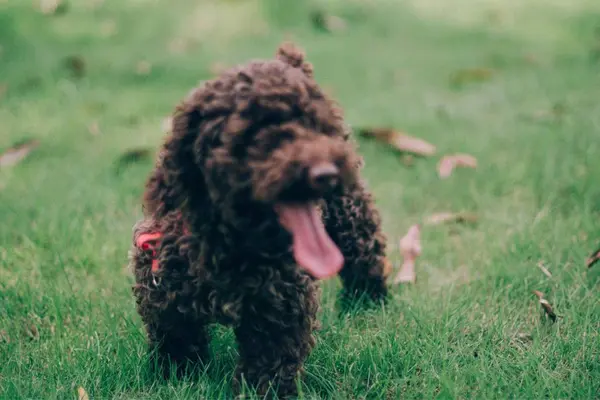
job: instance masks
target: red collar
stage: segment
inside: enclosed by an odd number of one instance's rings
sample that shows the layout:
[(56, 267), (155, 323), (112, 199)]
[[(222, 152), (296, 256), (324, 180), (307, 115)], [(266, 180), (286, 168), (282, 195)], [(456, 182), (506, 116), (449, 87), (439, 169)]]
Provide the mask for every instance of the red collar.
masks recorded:
[(163, 234), (160, 232), (152, 232), (148, 233), (144, 233), (140, 234), (136, 241), (136, 246), (144, 251), (151, 250), (152, 252), (152, 265), (151, 270), (153, 273), (157, 272), (159, 268), (159, 264), (157, 256), (157, 249), (158, 241), (162, 238)]
[[(143, 251), (151, 250), (152, 261), (151, 272), (156, 273), (159, 269), (158, 250), (159, 243), (163, 236), (163, 233), (159, 231), (153, 231), (149, 232), (145, 232), (140, 234), (136, 240), (136, 246)], [(184, 226), (183, 233), (185, 234), (189, 234), (189, 230)]]

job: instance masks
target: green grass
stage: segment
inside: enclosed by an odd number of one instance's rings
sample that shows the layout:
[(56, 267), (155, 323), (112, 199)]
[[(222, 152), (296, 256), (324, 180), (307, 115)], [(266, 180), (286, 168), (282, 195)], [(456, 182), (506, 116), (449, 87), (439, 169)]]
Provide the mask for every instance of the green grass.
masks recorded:
[[(38, 137), (41, 146), (19, 165), (0, 170), (0, 399), (71, 399), (81, 385), (93, 399), (144, 399), (231, 398), (229, 386), (237, 351), (231, 332), (218, 327), (212, 347), (213, 362), (205, 376), (165, 382), (154, 379), (147, 370), (144, 335), (131, 293), (132, 278), (125, 268), (133, 223), (141, 216), (140, 197), (151, 159), (115, 173), (114, 162), (127, 149), (158, 146), (163, 136), (162, 121), (197, 81), (210, 78), (212, 65), (271, 56), (283, 38), (292, 38), (305, 48), (319, 80), (341, 103), (352, 126), (391, 126), (436, 143), (440, 154), (405, 167), (398, 156), (378, 143), (359, 139), (360, 149), (367, 162), (365, 174), (381, 208), (393, 262), (399, 263), (396, 242), (409, 226), (438, 211), (470, 211), (480, 215), (477, 225), (424, 226), (416, 286), (395, 288), (388, 307), (347, 318), (338, 316), (335, 304), (338, 281), (326, 281), (318, 345), (308, 360), (302, 388), (305, 398), (366, 399), (425, 398), (600, 398), (600, 268), (586, 269), (582, 261), (600, 242), (600, 36), (600, 6), (591, 1), (551, 2), (316, 0), (316, 4), (347, 20), (348, 29), (328, 35), (310, 27), (307, 1), (289, 2), (290, 9), (281, 8), (282, 0), (145, 1), (139, 0), (73, 1), (65, 14), (50, 17), (36, 11), (29, 0), (0, 0), (0, 83), (8, 86), (0, 102), (0, 150), (23, 138)], [(479, 158), (478, 170), (458, 170), (447, 180), (438, 179), (435, 167), (441, 153), (467, 152)], [(496, 71), (490, 80), (454, 88), (448, 78), (458, 69), (488, 67)], [(556, 324), (546, 323), (532, 290), (542, 291), (562, 317)], [(62, 60), (73, 54), (86, 60), (85, 76), (72, 78)], [(150, 75), (136, 75), (136, 66), (142, 59), (152, 64)], [(565, 111), (561, 116), (542, 115), (558, 103)], [(535, 266), (542, 260), (554, 276), (548, 278)]]

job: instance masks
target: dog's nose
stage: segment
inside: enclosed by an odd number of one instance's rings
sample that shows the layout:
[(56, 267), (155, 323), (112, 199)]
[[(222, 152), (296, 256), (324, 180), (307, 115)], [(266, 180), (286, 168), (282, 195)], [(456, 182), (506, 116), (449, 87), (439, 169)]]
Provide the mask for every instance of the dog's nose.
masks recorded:
[(309, 173), (309, 180), (311, 187), (321, 193), (325, 193), (333, 189), (338, 185), (340, 180), (339, 174), (339, 170), (333, 163), (321, 163), (310, 168)]

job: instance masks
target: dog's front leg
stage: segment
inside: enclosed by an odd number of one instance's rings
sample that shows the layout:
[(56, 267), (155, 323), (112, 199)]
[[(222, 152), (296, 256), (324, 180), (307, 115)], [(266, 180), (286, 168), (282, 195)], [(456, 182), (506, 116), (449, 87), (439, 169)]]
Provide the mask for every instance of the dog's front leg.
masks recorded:
[(271, 397), (276, 394), (279, 399), (297, 395), (297, 386), (296, 379), (303, 370), (302, 366), (315, 344), (313, 332), (317, 326), (318, 288), (305, 276), (303, 280), (308, 284), (293, 286), (267, 283), (261, 294), (251, 298), (247, 298), (241, 323), (235, 332), (239, 346), (240, 358), (234, 380), (234, 392), (240, 393), (243, 379), (250, 387), (254, 387), (259, 395)]
[(339, 273), (344, 288), (343, 293), (345, 297), (353, 299), (357, 298), (364, 294), (376, 302), (384, 300), (388, 291), (386, 284), (384, 263), (385, 259), (386, 239), (381, 229), (380, 215), (369, 192), (361, 182), (341, 195), (328, 199), (324, 208), (324, 222), (328, 233), (343, 253), (345, 260), (344, 267)]
[[(131, 262), (135, 275), (136, 283), (133, 288), (138, 310), (146, 329), (151, 357), (151, 367), (157, 366), (157, 372), (167, 377), (174, 371), (180, 376), (185, 372), (186, 367), (206, 361), (208, 354), (208, 337), (205, 320), (191, 307), (196, 296), (195, 288), (187, 271), (190, 269), (188, 253), (192, 247), (189, 242), (177, 235), (167, 234), (163, 240), (157, 277), (151, 272), (152, 260), (146, 252), (136, 247), (132, 248)], [(173, 363), (175, 370), (170, 369)]]

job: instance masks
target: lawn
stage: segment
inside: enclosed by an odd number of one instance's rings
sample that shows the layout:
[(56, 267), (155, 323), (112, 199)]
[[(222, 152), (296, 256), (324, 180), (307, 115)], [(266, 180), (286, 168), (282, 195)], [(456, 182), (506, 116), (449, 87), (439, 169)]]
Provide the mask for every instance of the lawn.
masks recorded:
[[(255, 58), (272, 57), (279, 42), (290, 37), (305, 49), (320, 82), (343, 105), (348, 122), (355, 128), (392, 127), (436, 144), (437, 155), (414, 159), (411, 165), (384, 144), (356, 136), (366, 163), (364, 174), (381, 210), (393, 263), (400, 264), (397, 242), (410, 226), (438, 212), (467, 212), (477, 214), (477, 222), (424, 225), (416, 284), (394, 287), (388, 306), (350, 316), (339, 315), (335, 302), (339, 281), (326, 281), (317, 347), (307, 362), (302, 388), (303, 398), (362, 399), (431, 398), (600, 399), (600, 265), (587, 269), (584, 260), (600, 243), (600, 3), (596, 1), (336, 0), (293, 1), (273, 0), (72, 0), (54, 15), (41, 13), (29, 0), (0, 0), (0, 152), (23, 139), (36, 138), (40, 145), (18, 165), (0, 168), (0, 399), (75, 399), (80, 386), (94, 399), (231, 399), (230, 382), (237, 354), (232, 332), (216, 326), (212, 362), (204, 376), (164, 382), (151, 375), (146, 364), (145, 339), (131, 292), (132, 278), (126, 267), (132, 225), (141, 216), (140, 197), (153, 157), (119, 165), (120, 156), (135, 149), (156, 149), (165, 135), (164, 120), (190, 89), (225, 66)], [(435, 171), (441, 155), (460, 152), (477, 157), (477, 169), (460, 169), (444, 180)], [(314, 26), (309, 13), (316, 6), (345, 21), (345, 26), (328, 33)], [(542, 291), (561, 318), (554, 324), (546, 318), (532, 290)], [(538, 266), (542, 263), (551, 274), (549, 278)]]

